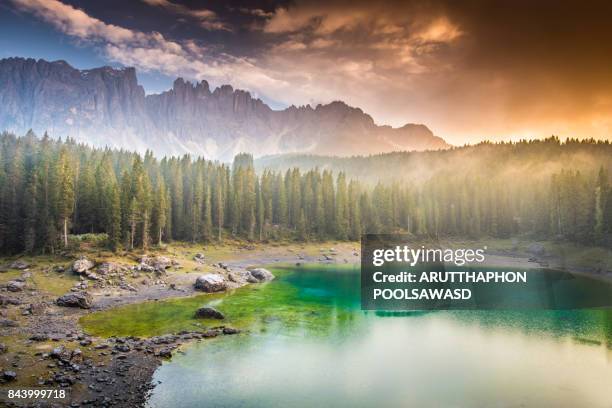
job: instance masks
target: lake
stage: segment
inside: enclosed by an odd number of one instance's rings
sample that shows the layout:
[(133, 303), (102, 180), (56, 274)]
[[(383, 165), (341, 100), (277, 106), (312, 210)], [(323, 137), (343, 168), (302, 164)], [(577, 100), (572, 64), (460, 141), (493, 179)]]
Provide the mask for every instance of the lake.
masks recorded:
[(194, 327), (191, 318), (195, 306), (210, 304), (227, 314), (229, 324), (246, 329), (249, 333), (212, 339), (189, 346), (161, 366), (154, 375), (156, 386), (149, 400), (149, 407), (372, 407), (530, 407), (612, 407), (612, 310), (540, 311), (367, 312), (360, 310), (359, 271), (353, 267), (309, 266), (298, 268), (275, 268), (276, 280), (266, 284), (248, 286), (226, 295), (203, 296), (124, 308), (121, 318), (106, 316), (99, 319), (101, 330), (120, 330), (126, 321), (136, 318), (153, 328), (143, 326), (141, 334), (158, 333), (167, 324), (177, 328)]

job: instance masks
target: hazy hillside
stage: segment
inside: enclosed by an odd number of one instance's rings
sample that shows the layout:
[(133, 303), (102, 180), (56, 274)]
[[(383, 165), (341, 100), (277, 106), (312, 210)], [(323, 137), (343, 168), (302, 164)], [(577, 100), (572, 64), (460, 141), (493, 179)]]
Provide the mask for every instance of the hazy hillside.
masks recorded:
[[(580, 169), (587, 171), (597, 170), (600, 166), (609, 167), (612, 154), (612, 145), (608, 142), (580, 142), (572, 140), (562, 142), (556, 138), (516, 143), (503, 143), (499, 144), (483, 143), (472, 146), (458, 147), (441, 151), (417, 152), (397, 152), (367, 156), (342, 157), (298, 154), (292, 154), (268, 156), (254, 160), (257, 171), (265, 169), (285, 171), (290, 168), (298, 167), (304, 171), (315, 168), (346, 172), (348, 177), (372, 183), (380, 181), (399, 181), (412, 183), (427, 180), (434, 176), (461, 177), (469, 176), (493, 177), (529, 174), (530, 179), (547, 178), (553, 173), (565, 168)], [(512, 181), (522, 182), (522, 176)]]

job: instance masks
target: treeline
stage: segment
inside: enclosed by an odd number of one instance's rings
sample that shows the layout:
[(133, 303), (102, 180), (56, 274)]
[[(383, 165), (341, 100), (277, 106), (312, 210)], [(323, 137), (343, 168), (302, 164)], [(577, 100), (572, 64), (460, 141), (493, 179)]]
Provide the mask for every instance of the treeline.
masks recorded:
[[(520, 234), (543, 239), (561, 239), (588, 244), (607, 244), (612, 234), (612, 190), (608, 179), (609, 161), (593, 160), (590, 168), (579, 170), (549, 169), (546, 178), (539, 177), (529, 168), (498, 167), (474, 169), (470, 164), (452, 169), (429, 166), (427, 179), (416, 182), (410, 178), (401, 181), (369, 183), (347, 178), (346, 173), (314, 168), (306, 171), (295, 168), (279, 171), (264, 170), (256, 173), (251, 155), (239, 154), (231, 165), (188, 157), (156, 159), (150, 152), (144, 155), (109, 149), (93, 149), (69, 139), (63, 142), (29, 133), (22, 138), (4, 132), (0, 138), (0, 249), (2, 253), (33, 252), (53, 252), (67, 246), (71, 234), (106, 233), (108, 248), (115, 249), (145, 248), (173, 240), (196, 242), (222, 241), (225, 237), (237, 237), (255, 241), (288, 239), (305, 240), (358, 240), (362, 233), (404, 232), (429, 237), (454, 236), (463, 238), (506, 237)], [(536, 167), (546, 158), (540, 153), (542, 144), (521, 145), (523, 152)], [(594, 157), (609, 146), (586, 140), (579, 146), (593, 149)], [(500, 144), (497, 153), (493, 145), (486, 148), (498, 157), (507, 154), (507, 144)], [(576, 148), (574, 144), (558, 145), (566, 149)], [(395, 168), (387, 167), (385, 172), (395, 172)], [(465, 155), (459, 148), (454, 154)]]

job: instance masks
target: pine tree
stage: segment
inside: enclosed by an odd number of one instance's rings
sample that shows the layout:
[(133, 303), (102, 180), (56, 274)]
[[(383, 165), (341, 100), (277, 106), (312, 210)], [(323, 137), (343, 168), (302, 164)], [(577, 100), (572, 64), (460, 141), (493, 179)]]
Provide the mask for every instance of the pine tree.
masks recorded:
[(69, 222), (74, 210), (74, 185), (75, 181), (74, 174), (74, 170), (71, 165), (68, 150), (64, 147), (60, 153), (56, 168), (56, 181), (58, 185), (57, 203), (56, 206), (58, 215), (62, 225), (63, 244), (65, 248), (68, 246), (68, 242)]
[(164, 179), (158, 174), (156, 178), (157, 182), (153, 196), (154, 194), (152, 213), (152, 230), (154, 233), (154, 239), (156, 240), (158, 247), (162, 245), (164, 227), (166, 227), (168, 210), (167, 193)]
[(335, 204), (336, 237), (341, 240), (345, 240), (348, 238), (349, 220), (349, 209), (347, 187), (345, 174), (341, 172), (338, 174), (337, 181), (337, 190)]

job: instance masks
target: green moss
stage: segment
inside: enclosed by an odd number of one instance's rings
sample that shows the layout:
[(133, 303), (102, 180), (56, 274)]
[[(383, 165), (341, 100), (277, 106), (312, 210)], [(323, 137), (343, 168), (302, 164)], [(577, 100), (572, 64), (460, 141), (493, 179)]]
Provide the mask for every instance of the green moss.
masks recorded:
[[(105, 311), (92, 313), (82, 317), (80, 321), (86, 331), (90, 334), (103, 337), (116, 336), (151, 336), (178, 332), (182, 330), (193, 330), (216, 326), (223, 324), (252, 331), (261, 331), (274, 330), (277, 322), (284, 330), (295, 331), (308, 330), (312, 333), (329, 328), (329, 318), (341, 323), (343, 319), (350, 319), (350, 313), (337, 313), (333, 317), (327, 312), (335, 297), (333, 293), (322, 297), (320, 293), (305, 293), (291, 283), (292, 277), (286, 276), (290, 270), (282, 267), (271, 268), (278, 279), (270, 283), (249, 285), (224, 294), (204, 294), (191, 297), (154, 302), (148, 302), (120, 307)], [(226, 320), (211, 320), (195, 319), (194, 314), (197, 309), (206, 305), (213, 306), (226, 315)], [(350, 269), (350, 266), (334, 266), (332, 270), (341, 271)], [(302, 267), (303, 270), (311, 268), (321, 269), (321, 265)]]
[(41, 272), (33, 273), (30, 279), (33, 285), (37, 290), (54, 295), (59, 296), (64, 294), (69, 291), (74, 284), (78, 281), (78, 276), (69, 273)]

